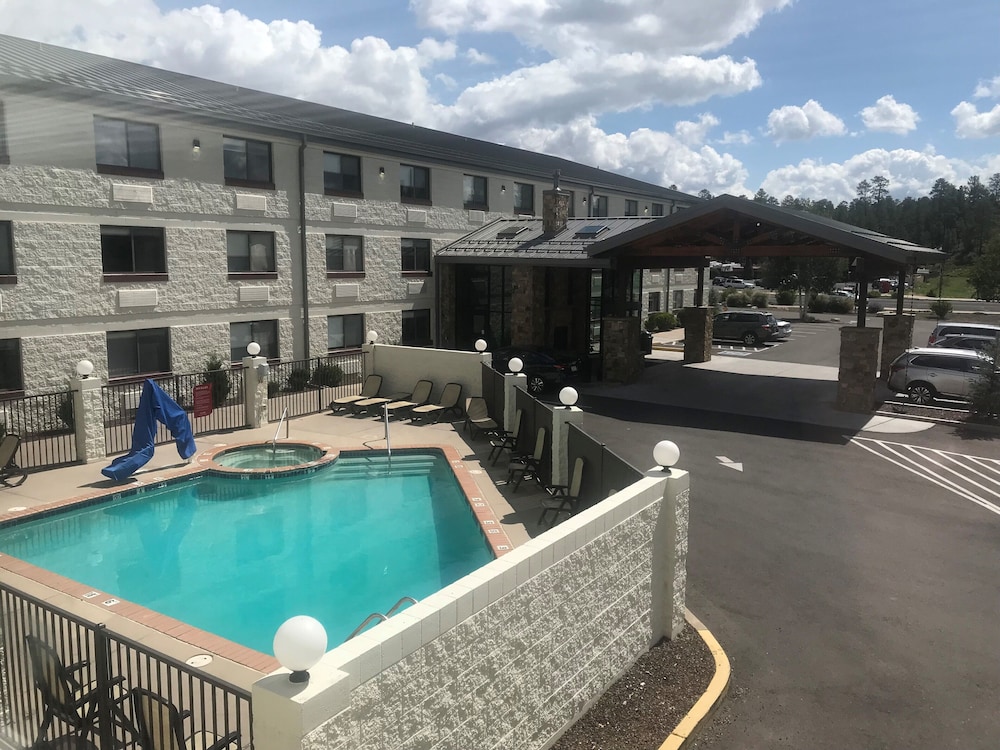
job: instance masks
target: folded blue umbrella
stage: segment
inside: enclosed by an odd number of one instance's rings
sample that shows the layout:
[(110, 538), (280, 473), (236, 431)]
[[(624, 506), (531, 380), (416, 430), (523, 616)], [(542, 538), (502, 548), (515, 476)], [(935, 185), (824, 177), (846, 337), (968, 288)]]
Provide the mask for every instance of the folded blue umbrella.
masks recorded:
[(189, 419), (185, 411), (160, 387), (154, 381), (147, 379), (144, 383), (136, 415), (131, 449), (128, 454), (114, 459), (110, 465), (100, 471), (106, 476), (119, 481), (128, 478), (151, 459), (154, 451), (157, 421), (166, 425), (175, 441), (178, 452), (182, 459), (187, 459), (197, 451)]

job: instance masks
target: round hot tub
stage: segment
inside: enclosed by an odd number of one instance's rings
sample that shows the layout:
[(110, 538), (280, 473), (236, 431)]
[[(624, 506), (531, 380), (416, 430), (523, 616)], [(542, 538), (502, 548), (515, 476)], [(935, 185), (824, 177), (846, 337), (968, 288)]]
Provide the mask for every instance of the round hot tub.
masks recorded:
[(212, 461), (223, 467), (235, 470), (262, 470), (295, 467), (309, 464), (319, 460), (327, 453), (316, 445), (289, 443), (266, 443), (244, 445), (225, 450), (215, 455)]

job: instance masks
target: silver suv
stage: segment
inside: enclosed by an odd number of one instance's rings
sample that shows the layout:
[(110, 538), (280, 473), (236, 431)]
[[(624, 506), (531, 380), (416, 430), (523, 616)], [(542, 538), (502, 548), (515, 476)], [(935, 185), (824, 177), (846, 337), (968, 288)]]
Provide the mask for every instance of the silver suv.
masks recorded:
[(713, 339), (722, 339), (739, 340), (748, 346), (756, 346), (758, 343), (786, 337), (790, 334), (791, 328), (787, 323), (782, 325), (783, 321), (777, 321), (771, 313), (755, 310), (738, 310), (718, 314), (713, 317)]
[(890, 366), (888, 385), (894, 392), (906, 392), (912, 402), (922, 405), (930, 404), (937, 398), (968, 399), (972, 383), (977, 379), (984, 368), (994, 366), (991, 361), (977, 352), (959, 349), (917, 348), (908, 350), (898, 357)]
[(990, 336), (994, 338), (1000, 338), (1000, 326), (984, 324), (947, 322), (937, 323), (928, 340), (928, 346), (933, 346), (941, 337), (959, 335), (978, 336)]

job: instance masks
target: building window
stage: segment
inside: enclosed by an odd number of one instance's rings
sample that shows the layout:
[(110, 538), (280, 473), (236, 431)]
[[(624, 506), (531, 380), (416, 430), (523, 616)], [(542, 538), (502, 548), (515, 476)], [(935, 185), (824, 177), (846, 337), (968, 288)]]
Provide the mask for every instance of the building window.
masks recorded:
[(672, 292), (673, 298), (672, 309), (680, 309), (684, 307), (684, 290), (679, 289)]
[(8, 221), (0, 221), (0, 283), (10, 283), (16, 281), (16, 269), (14, 259), (13, 240), (12, 223)]
[(327, 273), (332, 274), (342, 274), (359, 275), (364, 273), (364, 264), (362, 240), (361, 236), (331, 235), (326, 235), (326, 255)]
[(575, 191), (567, 191), (569, 196), (568, 213), (568, 218), (573, 218), (576, 216), (575, 201)]
[(324, 194), (357, 197), (362, 197), (361, 174), (361, 157), (324, 152)]
[(464, 175), (463, 186), (463, 204), (465, 209), (476, 209), (487, 210), (487, 178), (482, 176)]
[(430, 204), (431, 200), (430, 185), (430, 168), (401, 164), (400, 169), (400, 202), (409, 203)]
[(628, 200), (628, 198), (625, 202), (625, 216), (638, 216), (638, 200)]
[(352, 348), (359, 348), (364, 342), (364, 314), (350, 314), (348, 315), (334, 315), (328, 317), (328, 350), (334, 350)]
[(10, 162), (6, 129), (6, 122), (3, 102), (0, 100), (0, 164), (9, 164)]
[(431, 344), (430, 327), (430, 309), (418, 309), (416, 310), (402, 311), (402, 331), (401, 344), (408, 346), (427, 346)]
[(650, 292), (648, 296), (648, 312), (652, 313), (661, 311), (661, 292)]
[(519, 214), (527, 214), (534, 215), (535, 211), (534, 204), (534, 185), (514, 182), (514, 213)]
[(0, 393), (9, 392), (23, 391), (23, 382), (21, 352), (20, 339), (0, 339)]
[(109, 118), (94, 117), (97, 172), (102, 173), (163, 178), (160, 155), (159, 130), (157, 125)]
[(664, 204), (660, 203), (651, 203), (651, 212), (652, 216), (664, 216)]
[(593, 195), (591, 201), (591, 217), (608, 217), (608, 197), (603, 195)]
[(264, 320), (258, 321), (230, 323), (231, 361), (235, 363), (241, 362), (244, 357), (248, 355), (246, 349), (249, 343), (256, 342), (260, 347), (259, 355), (268, 359), (279, 359), (278, 332), (278, 320)]
[(101, 226), (101, 242), (103, 271), (104, 275), (127, 276), (131, 279), (137, 275), (148, 276), (165, 280), (167, 272), (164, 233), (164, 228), (140, 227)]
[(423, 239), (402, 238), (401, 243), (401, 268), (404, 273), (415, 273), (426, 274), (430, 272), (430, 239)]
[(229, 274), (267, 274), (276, 275), (276, 268), (274, 242), (274, 233), (265, 232), (227, 231), (227, 262)]
[(223, 138), (224, 170), (225, 181), (227, 185), (273, 189), (271, 150), (271, 143), (232, 137)]
[(119, 378), (158, 374), (170, 372), (170, 337), (168, 328), (160, 328), (132, 331), (107, 332), (109, 378)]

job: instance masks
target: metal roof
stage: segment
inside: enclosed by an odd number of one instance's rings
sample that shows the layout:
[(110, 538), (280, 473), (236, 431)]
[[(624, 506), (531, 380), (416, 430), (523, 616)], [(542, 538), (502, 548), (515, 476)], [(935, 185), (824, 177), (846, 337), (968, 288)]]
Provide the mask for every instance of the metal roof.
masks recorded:
[[(621, 234), (648, 224), (655, 219), (644, 217), (588, 217), (568, 219), (566, 229), (547, 236), (543, 230), (543, 220), (539, 217), (499, 218), (435, 252), (435, 261), (447, 263), (485, 263), (498, 264), (578, 266), (597, 268), (611, 266), (611, 259), (594, 259), (587, 249), (597, 241), (607, 238), (611, 241)], [(602, 225), (607, 228), (595, 236), (579, 234), (581, 230), (594, 225)], [(526, 227), (511, 238), (499, 236), (514, 227)]]
[(0, 34), (0, 87), (32, 93), (81, 98), (104, 95), (120, 102), (141, 103), (152, 108), (243, 125), (250, 130), (266, 130), (362, 150), (396, 154), (436, 162), (529, 177), (548, 181), (558, 168), (564, 187), (606, 189), (669, 202), (698, 203), (701, 199), (681, 192), (564, 159), (314, 103), (222, 83), (139, 64)]

